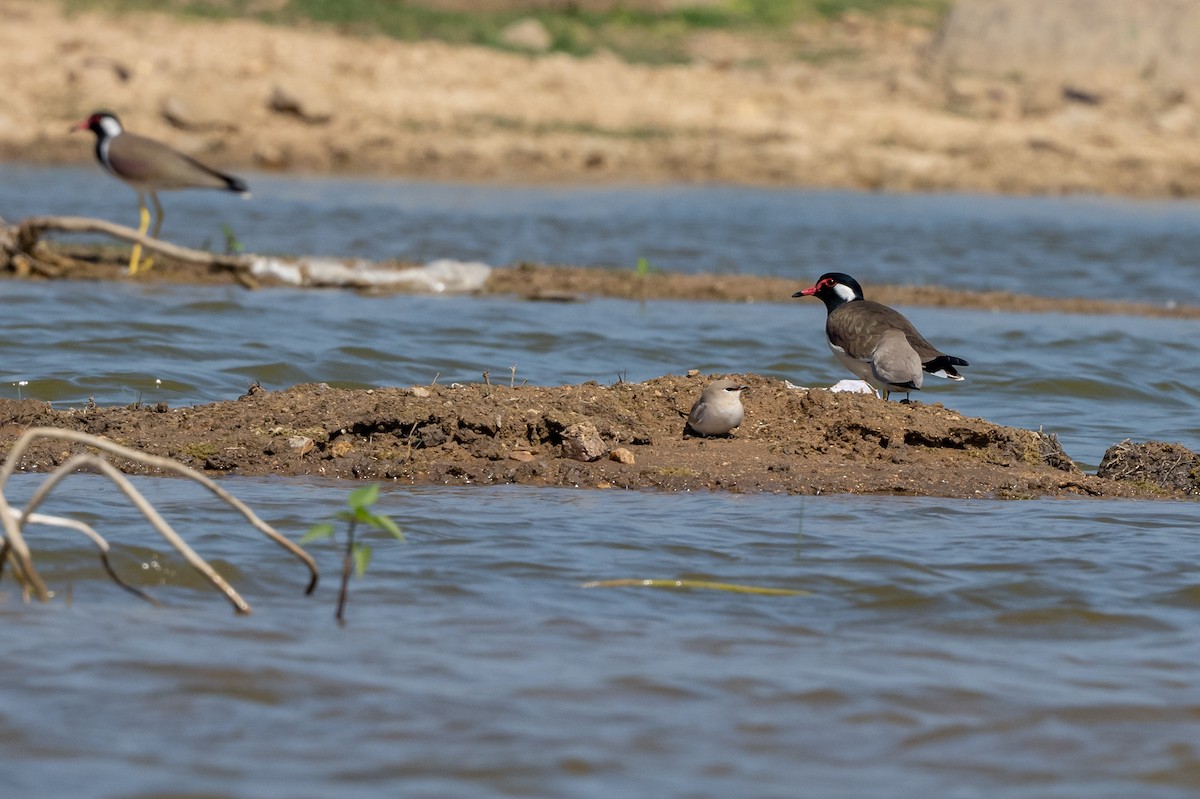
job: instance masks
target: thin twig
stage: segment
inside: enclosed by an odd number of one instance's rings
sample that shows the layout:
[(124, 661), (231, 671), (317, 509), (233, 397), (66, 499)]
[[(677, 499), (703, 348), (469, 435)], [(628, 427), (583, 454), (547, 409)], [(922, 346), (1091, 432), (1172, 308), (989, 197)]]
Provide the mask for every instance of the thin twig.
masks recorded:
[(60, 481), (84, 466), (92, 467), (114, 482), (117, 486), (168, 543), (181, 553), (191, 566), (220, 591), (224, 594), (239, 614), (250, 614), (250, 606), (227, 581), (223, 578), (178, 535), (121, 471), (99, 456), (88, 454), (78, 454), (68, 459), (44, 481), (22, 511), (21, 518), (22, 523)]
[(353, 562), (354, 542), (357, 519), (350, 520), (346, 546), (343, 559), (343, 566), (337, 607), (335, 616), (340, 626), (345, 626), (344, 610), (348, 597), (348, 588)]
[(255, 528), (300, 559), (309, 568), (310, 580), (305, 593), (312, 594), (319, 577), (315, 562), (307, 552), (281, 535), (246, 506), (205, 475), (172, 459), (147, 454), (86, 433), (55, 428), (30, 428), (17, 439), (0, 468), (0, 520), (5, 534), (0, 541), (0, 565), (6, 560), (12, 560), (14, 574), (26, 593), (32, 592), (43, 602), (50, 597), (45, 585), (37, 573), (21, 529), (32, 513), (58, 482), (81, 466), (89, 466), (97, 469), (114, 481), (162, 535), (188, 559), (190, 563), (227, 597), (239, 612), (249, 612), (249, 605), (173, 531), (123, 474), (102, 457), (94, 455), (76, 455), (56, 470), (38, 489), (22, 511), (18, 512), (10, 506), (4, 493), (8, 481), (28, 447), (38, 438), (60, 439), (83, 444), (150, 467), (184, 476), (197, 482), (243, 515)]
[(102, 566), (111, 579), (121, 588), (156, 606), (162, 605), (157, 600), (143, 591), (125, 582), (115, 571), (108, 558), (110, 547), (107, 541), (89, 525), (79, 520), (36, 513), (27, 513), (26, 518), (26, 524), (35, 524), (72, 529), (83, 534), (95, 543), (99, 550), (99, 557)]
[(405, 463), (411, 463), (412, 443), (412, 437), (419, 422), (414, 422), (411, 427), (406, 437), (406, 448)]
[(39, 216), (25, 219), (19, 224), (16, 242), (21, 251), (31, 255), (42, 234), (51, 231), (71, 233), (101, 233), (117, 238), (140, 244), (145, 248), (182, 261), (214, 266), (236, 271), (248, 271), (251, 263), (250, 256), (218, 254), (184, 247), (154, 238), (130, 228), (103, 220), (84, 217), (64, 216)]

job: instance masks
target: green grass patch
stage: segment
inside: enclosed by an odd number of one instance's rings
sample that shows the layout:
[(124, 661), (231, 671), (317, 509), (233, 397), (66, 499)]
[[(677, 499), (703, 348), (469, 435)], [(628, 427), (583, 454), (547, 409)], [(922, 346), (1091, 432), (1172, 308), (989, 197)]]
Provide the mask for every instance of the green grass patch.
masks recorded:
[(405, 41), (430, 39), (459, 44), (475, 44), (503, 48), (501, 33), (508, 24), (529, 16), (541, 21), (552, 36), (552, 50), (582, 56), (605, 48), (632, 62), (663, 63), (687, 61), (687, 36), (703, 31), (721, 30), (780, 37), (790, 23), (836, 18), (850, 11), (872, 14), (917, 10), (933, 18), (947, 10), (952, 0), (725, 0), (719, 4), (677, 9), (659, 13), (628, 6), (600, 13), (569, 6), (563, 10), (523, 8), (518, 0), (509, 9), (487, 12), (447, 11), (401, 0), (289, 0), (279, 8), (265, 9), (257, 0), (176, 0), (166, 5), (159, 0), (63, 0), (68, 11), (105, 10), (117, 13), (166, 10), (187, 17), (213, 19), (250, 18), (281, 25), (316, 23), (331, 25), (344, 32), (360, 35), (382, 35)]

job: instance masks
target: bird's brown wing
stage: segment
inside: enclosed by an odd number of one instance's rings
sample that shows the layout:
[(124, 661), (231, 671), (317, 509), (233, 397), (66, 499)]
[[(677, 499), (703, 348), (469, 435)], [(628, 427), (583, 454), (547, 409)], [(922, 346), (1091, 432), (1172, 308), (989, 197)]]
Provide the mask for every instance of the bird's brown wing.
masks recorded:
[(123, 133), (113, 139), (108, 148), (108, 161), (119, 176), (134, 185), (141, 184), (153, 189), (206, 188), (225, 189), (230, 187), (230, 178), (160, 142), (130, 133)]
[[(872, 352), (884, 331), (893, 329), (903, 332), (909, 344), (916, 353), (925, 371), (952, 379), (962, 379), (954, 366), (970, 365), (963, 359), (945, 354), (932, 345), (903, 314), (885, 305), (867, 300), (858, 302), (845, 304), (830, 315), (827, 326), (839, 311), (858, 305), (861, 309), (842, 325), (848, 338), (856, 332), (860, 335), (859, 342), (867, 340)], [(852, 355), (865, 361), (870, 353)], [(829, 338), (833, 341), (832, 331)]]
[(889, 330), (899, 329), (907, 336), (910, 332), (919, 336), (905, 317), (896, 311), (882, 304), (864, 300), (843, 304), (829, 314), (826, 321), (826, 332), (832, 345), (842, 350), (850, 357), (858, 360), (869, 361), (881, 337)]

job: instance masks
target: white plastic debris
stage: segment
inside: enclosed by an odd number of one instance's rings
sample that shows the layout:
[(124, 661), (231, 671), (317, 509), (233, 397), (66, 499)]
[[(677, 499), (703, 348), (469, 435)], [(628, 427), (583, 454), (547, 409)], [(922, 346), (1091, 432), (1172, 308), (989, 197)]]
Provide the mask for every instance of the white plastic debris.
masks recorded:
[(482, 288), (492, 269), (489, 265), (479, 262), (466, 262), (449, 259), (439, 259), (419, 267), (403, 268), (385, 267), (362, 259), (347, 261), (334, 258), (307, 258), (291, 260), (261, 256), (251, 262), (251, 275), (261, 278), (271, 278), (292, 285), (309, 287), (399, 288), (437, 293), (459, 293), (476, 291)]
[[(837, 392), (874, 394), (879, 397), (878, 392), (864, 381), (860, 380), (845, 379), (839, 381), (828, 389), (832, 392)], [(785, 380), (786, 388), (797, 390), (808, 390), (808, 387), (799, 386)]]
[(860, 393), (869, 394), (876, 394), (876, 390), (864, 381), (860, 380), (845, 379), (839, 381), (829, 389), (832, 392)]

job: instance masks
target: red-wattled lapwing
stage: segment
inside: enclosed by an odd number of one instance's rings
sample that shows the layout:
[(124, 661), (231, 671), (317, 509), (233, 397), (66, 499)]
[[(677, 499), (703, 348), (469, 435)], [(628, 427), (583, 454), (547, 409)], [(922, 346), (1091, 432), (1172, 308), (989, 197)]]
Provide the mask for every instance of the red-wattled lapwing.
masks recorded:
[(705, 388), (690, 410), (685, 430), (690, 430), (702, 436), (724, 436), (729, 434), (731, 430), (741, 425), (744, 418), (744, 411), (740, 394), (749, 388), (733, 380), (723, 379), (713, 382)]
[(892, 391), (907, 393), (922, 387), (924, 373), (958, 381), (965, 379), (954, 367), (970, 365), (966, 360), (942, 353), (930, 344), (902, 314), (885, 305), (865, 299), (860, 285), (855, 279), (843, 273), (826, 273), (811, 287), (791, 295), (795, 297), (815, 296), (823, 301), (827, 310), (826, 330), (829, 346), (839, 361), (853, 373), (881, 392), (885, 401)]
[[(146, 234), (149, 224), (149, 212), (144, 197), (148, 194), (155, 208), (156, 222), (152, 237), (157, 238), (163, 222), (164, 213), (156, 191), (190, 188), (209, 188), (236, 192), (249, 197), (247, 185), (240, 179), (217, 171), (157, 141), (124, 131), (116, 114), (98, 110), (70, 130), (91, 130), (96, 136), (96, 155), (102, 166), (111, 174), (128, 184), (137, 192), (140, 212), (139, 234)], [(135, 274), (139, 268), (141, 244), (135, 243), (128, 272)], [(148, 269), (152, 263), (152, 258), (147, 258), (140, 266)]]

